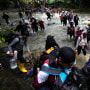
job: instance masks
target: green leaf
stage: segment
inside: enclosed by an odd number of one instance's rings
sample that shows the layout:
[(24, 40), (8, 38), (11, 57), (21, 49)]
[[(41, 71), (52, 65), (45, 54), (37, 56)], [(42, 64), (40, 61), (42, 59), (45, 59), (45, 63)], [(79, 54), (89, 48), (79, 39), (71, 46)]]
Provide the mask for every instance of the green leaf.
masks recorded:
[(2, 41), (0, 39), (0, 44), (2, 44)]
[(5, 38), (3, 37), (0, 39), (4, 42), (5, 42)]
[(16, 31), (12, 30), (13, 33), (16, 33), (14, 32)]
[(67, 2), (68, 4), (72, 2), (69, 0)]

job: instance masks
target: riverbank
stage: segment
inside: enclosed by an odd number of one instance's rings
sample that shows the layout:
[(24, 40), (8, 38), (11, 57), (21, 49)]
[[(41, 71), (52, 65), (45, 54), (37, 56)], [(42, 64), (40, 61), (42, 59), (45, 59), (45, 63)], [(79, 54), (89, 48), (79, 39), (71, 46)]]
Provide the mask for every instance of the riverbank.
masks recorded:
[[(90, 9), (85, 8), (79, 9), (66, 8), (60, 8), (63, 10), (69, 10), (67, 11), (73, 10), (73, 12), (74, 12), (77, 13), (75, 12), (80, 13), (85, 13), (90, 14)], [(19, 8), (15, 8), (17, 9), (12, 9), (0, 10), (0, 14), (2, 12), (8, 12), (6, 13), (12, 12), (16, 13), (16, 11), (17, 13)], [(52, 8), (55, 10), (56, 13), (58, 8)], [(39, 10), (38, 9), (38, 11), (39, 11)]]

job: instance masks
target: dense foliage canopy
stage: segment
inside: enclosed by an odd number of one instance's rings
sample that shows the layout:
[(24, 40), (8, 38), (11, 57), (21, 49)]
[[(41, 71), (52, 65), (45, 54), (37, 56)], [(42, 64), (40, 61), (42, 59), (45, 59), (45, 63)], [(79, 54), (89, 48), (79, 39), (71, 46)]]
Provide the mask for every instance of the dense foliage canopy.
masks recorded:
[(35, 2), (39, 1), (38, 2), (42, 1), (46, 2), (50, 4), (54, 4), (58, 2), (64, 3), (75, 8), (89, 8), (90, 6), (90, 0), (0, 0), (0, 4), (2, 1), (4, 3), (12, 1), (15, 3), (20, 2), (33, 2), (37, 1)]

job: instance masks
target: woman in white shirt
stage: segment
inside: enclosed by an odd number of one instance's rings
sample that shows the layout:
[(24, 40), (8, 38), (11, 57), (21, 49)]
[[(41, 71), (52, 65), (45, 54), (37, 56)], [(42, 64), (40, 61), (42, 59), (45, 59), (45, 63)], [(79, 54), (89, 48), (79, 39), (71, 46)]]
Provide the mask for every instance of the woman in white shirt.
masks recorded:
[(83, 51), (84, 57), (87, 62), (88, 60), (86, 53), (86, 49), (85, 49), (87, 46), (87, 34), (85, 33), (79, 37), (78, 38), (76, 46), (76, 51), (77, 49), (78, 53), (76, 56), (76, 59), (80, 58), (79, 57), (80, 52), (81, 54), (81, 49)]

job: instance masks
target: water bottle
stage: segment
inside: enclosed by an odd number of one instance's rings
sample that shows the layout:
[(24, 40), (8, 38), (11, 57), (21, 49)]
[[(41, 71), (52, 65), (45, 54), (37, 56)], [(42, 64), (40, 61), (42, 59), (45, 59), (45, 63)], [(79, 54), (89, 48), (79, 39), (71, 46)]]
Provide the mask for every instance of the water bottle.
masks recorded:
[(10, 64), (10, 68), (13, 69), (17, 68), (17, 60), (13, 57), (11, 57)]
[(17, 51), (15, 49), (14, 54), (14, 59), (17, 59)]
[(10, 55), (10, 51), (7, 51), (6, 54), (9, 55)]

